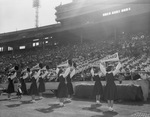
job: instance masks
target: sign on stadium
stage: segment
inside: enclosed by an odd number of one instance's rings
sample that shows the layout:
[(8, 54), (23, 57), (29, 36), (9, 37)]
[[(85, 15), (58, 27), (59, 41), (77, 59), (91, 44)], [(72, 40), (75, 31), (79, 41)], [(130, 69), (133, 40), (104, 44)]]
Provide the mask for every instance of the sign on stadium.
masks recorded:
[(108, 16), (121, 13), (124, 12), (130, 11), (132, 9), (130, 8), (124, 8), (124, 9), (112, 11), (111, 12), (107, 12), (102, 14), (104, 16)]

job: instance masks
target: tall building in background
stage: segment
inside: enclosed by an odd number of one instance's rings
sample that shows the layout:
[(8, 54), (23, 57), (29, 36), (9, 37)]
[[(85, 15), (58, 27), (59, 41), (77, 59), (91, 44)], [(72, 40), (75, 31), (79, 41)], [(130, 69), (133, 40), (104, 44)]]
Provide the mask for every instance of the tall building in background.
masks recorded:
[(33, 8), (35, 8), (35, 27), (37, 28), (39, 25), (39, 10), (40, 4), (40, 0), (33, 0)]

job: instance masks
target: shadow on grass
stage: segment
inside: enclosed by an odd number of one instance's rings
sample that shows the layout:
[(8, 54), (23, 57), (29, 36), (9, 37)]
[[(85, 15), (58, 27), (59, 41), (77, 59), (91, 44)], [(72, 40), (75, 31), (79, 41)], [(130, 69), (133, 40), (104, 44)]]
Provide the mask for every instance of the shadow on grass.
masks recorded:
[(72, 100), (77, 101), (86, 101), (91, 102), (95, 102), (95, 99), (85, 98), (79, 98), (73, 97)]
[(34, 100), (36, 101), (43, 100), (38, 98), (36, 99)]
[(9, 101), (9, 99), (1, 99), (0, 101)]
[(65, 101), (64, 104), (72, 103), (71, 102), (71, 101)]
[(12, 108), (20, 106), (24, 104), (32, 104), (34, 102), (28, 101), (21, 101), (21, 104), (14, 104), (6, 105), (7, 107)]
[(20, 106), (22, 104), (13, 104), (9, 105), (6, 105), (7, 107), (12, 108)]
[(84, 110), (85, 110), (97, 112), (101, 112), (103, 111), (97, 108), (101, 106), (100, 104), (92, 104), (91, 107), (85, 107), (81, 109)]
[(21, 101), (21, 105), (26, 104), (33, 104), (33, 101), (32, 103), (29, 99), (29, 101)]
[(36, 109), (34, 110), (44, 113), (49, 113), (54, 111), (54, 109), (60, 108), (62, 107), (58, 104), (52, 104), (48, 105), (51, 107), (46, 108), (42, 108)]
[(48, 108), (44, 108), (34, 109), (37, 111), (44, 113), (49, 113), (55, 111), (51, 109), (53, 108), (50, 107)]
[(103, 114), (101, 115), (95, 115), (90, 117), (112, 117), (117, 115), (119, 113), (111, 111), (106, 111), (101, 113)]

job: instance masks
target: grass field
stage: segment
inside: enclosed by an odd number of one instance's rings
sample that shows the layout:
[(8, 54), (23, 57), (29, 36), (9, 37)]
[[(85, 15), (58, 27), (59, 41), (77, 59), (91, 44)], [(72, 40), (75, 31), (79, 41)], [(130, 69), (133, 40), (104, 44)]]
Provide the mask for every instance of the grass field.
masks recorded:
[(44, 99), (40, 100), (39, 101), (37, 96), (36, 99), (36, 103), (32, 103), (30, 102), (31, 98), (30, 96), (22, 96), (24, 97), (20, 100), (17, 99), (15, 95), (12, 96), (12, 100), (7, 100), (7, 96), (3, 95), (4, 96), (0, 96), (0, 117), (150, 117), (150, 101), (145, 102), (147, 103), (141, 102), (115, 102), (114, 107), (115, 111), (113, 112), (108, 111), (107, 103), (103, 101), (101, 105), (96, 105), (95, 102), (87, 99), (73, 99), (71, 103), (68, 103), (66, 102), (64, 107), (60, 107), (58, 103), (58, 99), (52, 95), (47, 94)]

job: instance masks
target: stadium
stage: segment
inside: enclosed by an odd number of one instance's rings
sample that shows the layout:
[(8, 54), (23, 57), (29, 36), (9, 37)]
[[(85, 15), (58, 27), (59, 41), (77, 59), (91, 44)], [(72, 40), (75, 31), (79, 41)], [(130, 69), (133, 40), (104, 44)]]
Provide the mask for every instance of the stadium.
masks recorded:
[[(69, 115), (64, 114), (60, 115), (61, 110), (57, 114), (53, 113), (50, 115), (44, 115), (45, 117), (50, 116), (59, 116), (70, 117), (81, 116), (85, 117), (89, 115), (92, 117), (112, 117), (131, 116), (135, 117), (137, 116), (144, 117), (142, 116), (150, 117), (148, 106), (143, 104), (149, 104), (150, 96), (150, 50), (150, 0), (111, 0), (113, 1), (106, 0), (73, 0), (71, 3), (60, 5), (55, 8), (56, 12), (55, 14), (57, 23), (50, 25), (22, 30), (6, 33), (1, 33), (0, 36), (0, 79), (0, 93), (4, 99), (0, 99), (0, 101), (4, 106), (7, 96), (6, 96), (7, 88), (9, 83), (8, 80), (10, 72), (15, 70), (17, 74), (13, 81), (15, 86), (15, 92), (17, 92), (18, 85), (20, 82), (22, 71), (29, 71), (25, 69), (30, 68), (30, 71), (37, 71), (41, 68), (45, 72), (48, 65), (49, 71), (44, 79), (46, 91), (51, 93), (51, 95), (56, 96), (58, 91), (60, 79), (57, 72), (57, 68), (64, 70), (67, 65), (68, 60), (73, 61), (72, 66), (75, 62), (75, 73), (71, 80), (72, 80), (73, 88), (74, 92), (73, 97), (75, 101), (79, 99), (84, 100), (95, 100), (95, 96), (93, 95), (94, 83), (95, 82), (91, 70), (96, 69), (100, 69), (100, 63), (105, 60), (105, 66), (115, 65), (116, 67), (118, 60), (122, 66), (118, 73), (114, 77), (117, 90), (117, 96), (116, 101), (118, 108), (116, 109), (117, 113), (107, 113), (106, 109), (98, 107), (98, 111), (96, 107), (85, 108), (87, 107), (81, 109), (85, 111), (89, 110), (94, 112), (99, 112), (102, 114), (93, 116), (92, 113), (84, 114), (80, 111), (78, 114), (73, 112)], [(141, 107), (136, 109), (135, 111), (130, 111), (133, 109), (128, 109), (129, 112), (123, 113), (123, 110), (119, 111), (120, 105), (118, 105), (118, 101), (128, 101), (132, 103), (139, 103), (143, 105), (145, 109)], [(28, 93), (32, 81), (31, 75), (25, 79), (27, 90)], [(106, 77), (101, 75), (101, 82), (104, 90), (106, 86)], [(105, 96), (101, 97), (102, 102), (107, 103)], [(7, 113), (0, 113), (0, 117), (4, 115), (9, 116)], [(24, 98), (24, 99), (28, 99), (29, 94), (27, 93)], [(37, 113), (33, 115), (28, 116), (42, 116)], [(17, 116), (22, 116), (16, 109)], [(53, 109), (55, 110), (58, 107), (54, 107)], [(44, 100), (48, 101), (48, 97)], [(0, 103), (0, 108), (3, 108)], [(71, 106), (70, 108), (77, 109)], [(25, 116), (29, 115), (27, 112)], [(115, 54), (118, 57), (114, 57)], [(43, 111), (42, 109), (37, 111)], [(15, 68), (17, 65), (18, 69)], [(68, 105), (66, 104), (64, 108)]]

